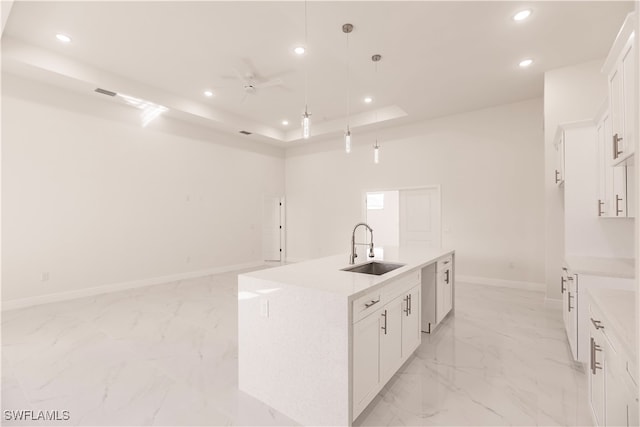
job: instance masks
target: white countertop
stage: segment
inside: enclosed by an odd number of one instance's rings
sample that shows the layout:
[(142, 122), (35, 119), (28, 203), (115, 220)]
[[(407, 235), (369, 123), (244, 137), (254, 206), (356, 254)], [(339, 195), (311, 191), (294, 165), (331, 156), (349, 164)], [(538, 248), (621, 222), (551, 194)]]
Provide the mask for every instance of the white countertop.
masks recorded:
[(363, 264), (373, 260), (405, 264), (404, 266), (380, 276), (343, 271), (342, 269), (350, 267), (348, 254), (338, 255), (243, 274), (239, 277), (248, 277), (317, 290), (346, 296), (350, 299), (356, 298), (370, 290), (382, 285), (389, 280), (415, 269), (434, 263), (437, 259), (454, 252), (448, 249), (424, 249), (389, 247), (376, 248), (376, 256), (372, 258), (366, 257), (365, 250), (360, 250), (360, 255), (356, 260), (356, 264)]
[(635, 278), (635, 266), (634, 259), (630, 258), (610, 258), (588, 257), (566, 256), (565, 260), (568, 268), (573, 273), (578, 273), (590, 275), (623, 278)]
[(636, 321), (635, 312), (636, 296), (634, 291), (626, 290), (593, 288), (589, 290), (591, 297), (591, 303), (596, 305), (606, 318), (606, 323), (610, 324), (612, 328), (622, 341), (622, 345), (625, 346), (625, 351), (635, 362), (636, 348)]

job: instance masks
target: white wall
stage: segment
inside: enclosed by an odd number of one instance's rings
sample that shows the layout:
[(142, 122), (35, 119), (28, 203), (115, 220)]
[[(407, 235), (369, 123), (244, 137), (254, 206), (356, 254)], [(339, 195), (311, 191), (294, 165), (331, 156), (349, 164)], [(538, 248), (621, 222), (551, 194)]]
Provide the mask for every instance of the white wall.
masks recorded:
[[(85, 289), (93, 287), (174, 275), (226, 266), (260, 262), (262, 255), (262, 207), (264, 195), (282, 195), (284, 188), (284, 159), (282, 150), (265, 148), (247, 143), (241, 138), (186, 124), (162, 116), (145, 128), (140, 127), (137, 110), (102, 99), (55, 88), (9, 75), (3, 75), (2, 114), (2, 266), (3, 301)], [(49, 281), (41, 280), (44, 272), (49, 273)]]
[(380, 131), (381, 164), (373, 164), (373, 135), (354, 134), (354, 148), (350, 155), (344, 153), (340, 136), (323, 143), (317, 143), (286, 150), (286, 192), (288, 200), (288, 256), (293, 259), (303, 259), (338, 253), (348, 253), (350, 233), (354, 224), (362, 219), (362, 195), (364, 190), (379, 188), (400, 188), (441, 184), (442, 190), (443, 246), (456, 249), (458, 275), (537, 283), (544, 283), (544, 198), (543, 103), (541, 98), (442, 118), (416, 124)]
[[(582, 120), (594, 119), (607, 98), (607, 83), (606, 76), (600, 72), (604, 59), (545, 72), (544, 89), (545, 156), (545, 173), (544, 182), (545, 194), (546, 272), (547, 294), (548, 298), (560, 298), (559, 279), (565, 250), (564, 243), (564, 227), (563, 192), (554, 184), (554, 171), (556, 167), (555, 153), (553, 142), (558, 124)], [(603, 220), (602, 225), (604, 235), (633, 237), (634, 229), (633, 220)], [(633, 257), (633, 238), (620, 242), (620, 246), (616, 247), (611, 256)]]
[(383, 193), (384, 201), (383, 209), (367, 209), (366, 215), (366, 222), (374, 229), (374, 243), (376, 247), (381, 246), (399, 246), (399, 191), (377, 191), (372, 193)]

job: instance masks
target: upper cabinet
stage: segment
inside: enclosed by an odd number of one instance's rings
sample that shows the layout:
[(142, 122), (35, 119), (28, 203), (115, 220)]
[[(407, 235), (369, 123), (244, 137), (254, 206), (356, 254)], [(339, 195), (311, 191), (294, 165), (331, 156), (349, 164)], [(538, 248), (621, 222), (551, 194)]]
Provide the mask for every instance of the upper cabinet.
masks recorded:
[(634, 95), (636, 75), (634, 60), (634, 45), (635, 41), (634, 32), (636, 14), (631, 12), (627, 17), (615, 40), (603, 67), (603, 72), (607, 75), (609, 84), (609, 116), (611, 131), (604, 136), (608, 141), (608, 159), (613, 166), (632, 164), (635, 146), (634, 123), (636, 116), (634, 102)]
[(611, 164), (610, 147), (608, 135), (612, 135), (611, 128), (611, 120), (609, 110), (605, 109), (598, 117), (596, 122), (597, 144), (597, 164), (598, 188), (597, 213), (599, 217), (605, 217), (620, 218), (632, 216), (631, 209), (627, 209), (628, 202), (627, 197), (628, 192), (627, 167), (623, 165), (615, 167)]

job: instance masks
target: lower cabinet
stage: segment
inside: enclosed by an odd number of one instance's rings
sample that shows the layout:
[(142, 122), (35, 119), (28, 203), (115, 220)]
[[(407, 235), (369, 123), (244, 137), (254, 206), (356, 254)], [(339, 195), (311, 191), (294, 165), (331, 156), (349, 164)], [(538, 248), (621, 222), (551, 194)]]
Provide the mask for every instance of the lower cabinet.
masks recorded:
[(423, 310), (422, 319), (422, 331), (431, 333), (434, 329), (446, 316), (454, 308), (454, 259), (452, 254), (442, 258), (432, 265), (423, 268), (422, 275), (423, 286), (422, 303)]
[(381, 325), (381, 317), (379, 311), (357, 322), (353, 326), (353, 402), (354, 412), (361, 412), (377, 392), (377, 386), (380, 380), (380, 361), (379, 352), (381, 337), (380, 331)]
[[(417, 348), (421, 341), (420, 319), (421, 315), (421, 285), (418, 274), (414, 283), (406, 282), (400, 284), (400, 292), (393, 290), (389, 292), (382, 291), (382, 295), (394, 295), (387, 301), (382, 301), (379, 308), (353, 324), (353, 402), (353, 420), (361, 413), (386, 383)], [(393, 287), (397, 285), (392, 283), (386, 286)]]
[(385, 383), (396, 371), (402, 363), (402, 315), (403, 303), (402, 298), (398, 297), (387, 305), (381, 312), (380, 343), (380, 382)]
[(638, 392), (637, 387), (629, 374), (629, 361), (627, 355), (620, 351), (619, 341), (602, 316), (592, 304), (589, 309), (591, 324), (589, 330), (590, 337), (589, 378), (589, 400), (595, 425), (600, 426), (638, 426)]
[(417, 285), (409, 291), (406, 297), (403, 298), (404, 306), (402, 316), (402, 356), (407, 357), (420, 345), (421, 339), (420, 314), (421, 286)]
[(567, 268), (563, 268), (563, 273), (561, 277), (561, 289), (563, 300), (562, 306), (565, 329), (572, 354), (575, 360), (579, 360), (578, 347), (578, 275), (570, 273)]

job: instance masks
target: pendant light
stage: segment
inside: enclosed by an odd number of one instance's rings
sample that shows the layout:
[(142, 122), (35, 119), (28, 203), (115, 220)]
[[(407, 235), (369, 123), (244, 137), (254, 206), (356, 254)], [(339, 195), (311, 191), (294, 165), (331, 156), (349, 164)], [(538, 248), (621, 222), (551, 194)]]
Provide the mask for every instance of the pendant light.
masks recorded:
[[(305, 108), (304, 112), (302, 116), (302, 135), (303, 139), (309, 139), (310, 135), (310, 115), (308, 111), (308, 59), (305, 58)], [(305, 32), (305, 48), (308, 49), (308, 31), (307, 8), (307, 1), (305, 0), (304, 4), (304, 8)]]
[(349, 51), (349, 35), (353, 30), (354, 28), (352, 24), (347, 23), (342, 26), (342, 31), (346, 34), (347, 42), (347, 107), (347, 120), (346, 131), (344, 137), (345, 147), (345, 151), (348, 155), (351, 151), (351, 143), (350, 120), (350, 67), (349, 58), (350, 60)]
[[(382, 59), (382, 55), (376, 54), (371, 58), (374, 63), (375, 73), (375, 79), (374, 86), (378, 89), (377, 85), (378, 69), (378, 62)], [(374, 147), (374, 163), (377, 164), (379, 163), (379, 154), (380, 148), (378, 143), (378, 139), (377, 130), (376, 131), (376, 135)], [(375, 111), (375, 119), (374, 123), (378, 124), (377, 123), (377, 108)]]

